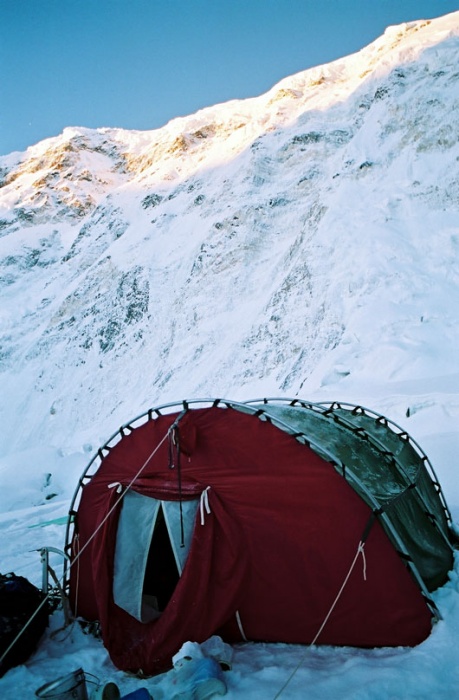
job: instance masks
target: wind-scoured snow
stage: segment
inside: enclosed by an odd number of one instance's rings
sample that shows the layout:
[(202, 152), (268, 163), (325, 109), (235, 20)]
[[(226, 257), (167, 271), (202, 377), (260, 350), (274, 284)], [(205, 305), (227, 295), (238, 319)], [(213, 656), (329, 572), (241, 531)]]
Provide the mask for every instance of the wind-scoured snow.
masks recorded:
[[(274, 395), (320, 400), (345, 400), (368, 406), (402, 425), (421, 445), (434, 465), (455, 520), (459, 518), (459, 426), (459, 12), (445, 17), (388, 28), (381, 38), (352, 56), (286, 78), (263, 96), (211, 107), (150, 132), (76, 128), (0, 159), (0, 489), (1, 572), (13, 570), (40, 584), (39, 546), (63, 547), (63, 519), (80, 473), (94, 451), (121, 425), (153, 405), (193, 397), (245, 399)], [(434, 595), (443, 617), (425, 643), (414, 649), (367, 650), (293, 647), (285, 645), (244, 645), (237, 649), (233, 670), (228, 674), (229, 698), (274, 697), (301, 660), (301, 666), (281, 696), (369, 700), (454, 698), (459, 684), (457, 637), (459, 632), (458, 567), (447, 585)], [(27, 666), (11, 670), (0, 682), (3, 698), (16, 698), (19, 687), (30, 698), (39, 685), (78, 667), (115, 681), (127, 692), (139, 683), (114, 669), (100, 643), (75, 627), (69, 634), (50, 632)]]

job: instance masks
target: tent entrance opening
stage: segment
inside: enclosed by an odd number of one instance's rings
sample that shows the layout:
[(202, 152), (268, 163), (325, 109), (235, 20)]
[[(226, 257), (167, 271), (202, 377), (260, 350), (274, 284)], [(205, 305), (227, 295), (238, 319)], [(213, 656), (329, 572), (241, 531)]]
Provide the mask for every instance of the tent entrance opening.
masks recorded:
[(113, 592), (114, 602), (120, 607), (141, 622), (149, 622), (158, 617), (168, 604), (183, 571), (189, 552), (199, 503), (199, 499), (181, 502), (159, 500), (132, 491), (125, 493), (118, 523), (114, 564)]

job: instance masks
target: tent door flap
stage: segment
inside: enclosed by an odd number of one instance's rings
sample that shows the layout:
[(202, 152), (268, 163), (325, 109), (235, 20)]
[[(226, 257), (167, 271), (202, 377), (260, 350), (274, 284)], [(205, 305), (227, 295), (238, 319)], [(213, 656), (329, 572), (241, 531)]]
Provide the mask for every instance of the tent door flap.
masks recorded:
[(186, 501), (181, 503), (174, 501), (161, 501), (130, 490), (124, 495), (118, 526), (115, 551), (113, 589), (114, 602), (139, 621), (148, 622), (158, 617), (170, 598), (186, 563), (191, 543), (199, 500)]

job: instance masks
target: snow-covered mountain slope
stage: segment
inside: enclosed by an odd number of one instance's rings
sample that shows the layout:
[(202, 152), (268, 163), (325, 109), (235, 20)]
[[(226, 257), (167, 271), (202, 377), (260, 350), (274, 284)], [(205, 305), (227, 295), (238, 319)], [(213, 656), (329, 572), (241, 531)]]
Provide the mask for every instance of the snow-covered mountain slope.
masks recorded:
[[(149, 132), (68, 128), (61, 135), (0, 159), (0, 531), (1, 571), (15, 570), (39, 584), (38, 546), (63, 547), (62, 519), (80, 473), (90, 454), (122, 424), (154, 404), (191, 397), (222, 396), (240, 400), (268, 394), (364, 403), (402, 424), (423, 446), (438, 473), (455, 520), (459, 519), (459, 483), (456, 466), (459, 449), (459, 26), (459, 12), (430, 22), (421, 21), (389, 28), (380, 39), (353, 56), (291, 76), (260, 97), (218, 105)], [(338, 650), (251, 646), (238, 650), (227, 698), (273, 697), (302, 657), (306, 661), (284, 697), (329, 697), (389, 700), (401, 696), (418, 700), (454, 697), (458, 681), (455, 639), (459, 627), (458, 566), (445, 587), (434, 595), (444, 618), (423, 646), (413, 650)], [(74, 630), (65, 644), (50, 637), (25, 669), (13, 669), (1, 682), (2, 697), (11, 699), (79, 666), (90, 672), (115, 678), (126, 691), (135, 688), (135, 680), (116, 673), (99, 644)]]
[(2, 160), (0, 265), (2, 284), (2, 424), (5, 428), (4, 453), (44, 440), (68, 445), (80, 431), (101, 432), (155, 401), (191, 395), (304, 394), (344, 377), (383, 383), (427, 376), (449, 374), (456, 367), (459, 233), (457, 211), (459, 188), (458, 98), (459, 14), (388, 29), (383, 37), (356, 55), (287, 78), (262, 97), (218, 105), (150, 132), (74, 128)]

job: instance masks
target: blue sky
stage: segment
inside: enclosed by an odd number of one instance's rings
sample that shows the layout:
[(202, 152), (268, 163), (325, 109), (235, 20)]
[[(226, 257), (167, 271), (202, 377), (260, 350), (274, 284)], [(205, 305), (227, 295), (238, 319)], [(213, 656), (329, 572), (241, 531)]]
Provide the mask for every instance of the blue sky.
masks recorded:
[(386, 26), (416, 19), (433, 18), (459, 9), (459, 0), (65, 0), (0, 0), (0, 155), (24, 149), (42, 139), (60, 134), (65, 126), (118, 127), (143, 130), (160, 127), (174, 117), (190, 114), (203, 107), (233, 99), (258, 96), (286, 76), (358, 51), (383, 33)]

